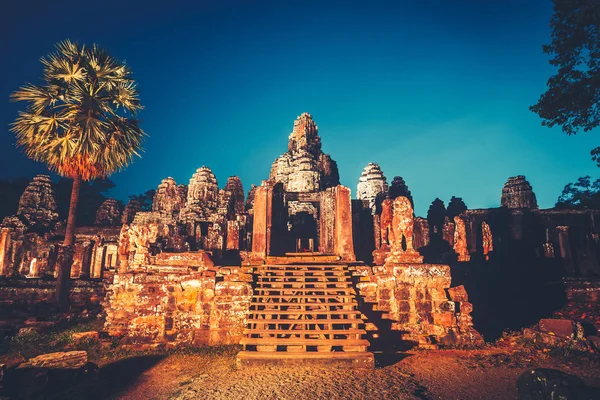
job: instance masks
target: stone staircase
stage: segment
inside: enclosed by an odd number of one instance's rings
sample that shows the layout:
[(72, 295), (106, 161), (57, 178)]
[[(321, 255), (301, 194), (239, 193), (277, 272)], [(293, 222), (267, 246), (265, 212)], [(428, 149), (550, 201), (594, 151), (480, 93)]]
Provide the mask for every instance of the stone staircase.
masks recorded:
[(243, 366), (258, 364), (330, 363), (337, 362), (347, 366), (373, 368), (373, 354), (367, 351), (370, 342), (362, 338), (367, 332), (362, 328), (364, 324), (359, 311), (348, 265), (329, 263), (321, 265), (313, 264), (283, 264), (259, 265), (254, 271), (256, 283), (245, 336), (240, 343), (245, 348), (238, 355), (238, 365)]

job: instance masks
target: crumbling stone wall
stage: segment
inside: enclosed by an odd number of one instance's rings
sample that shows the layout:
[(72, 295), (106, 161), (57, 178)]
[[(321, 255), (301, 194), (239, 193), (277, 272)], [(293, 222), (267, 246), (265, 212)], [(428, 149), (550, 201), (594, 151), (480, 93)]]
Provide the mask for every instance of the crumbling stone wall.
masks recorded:
[(392, 330), (400, 331), (402, 340), (410, 341), (422, 347), (441, 345), (445, 346), (462, 345), (470, 346), (482, 344), (484, 339), (473, 327), (470, 314), (473, 308), (472, 304), (468, 302), (468, 296), (463, 286), (451, 288), (450, 267), (446, 265), (406, 263), (392, 266), (376, 266), (366, 272), (357, 287), (366, 302), (375, 304), (375, 309), (384, 313), (382, 318), (392, 320)]

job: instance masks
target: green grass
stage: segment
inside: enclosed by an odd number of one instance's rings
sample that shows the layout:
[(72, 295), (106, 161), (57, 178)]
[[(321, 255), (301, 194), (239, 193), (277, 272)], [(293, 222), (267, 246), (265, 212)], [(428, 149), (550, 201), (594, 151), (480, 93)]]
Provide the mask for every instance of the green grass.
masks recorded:
[(207, 357), (225, 357), (233, 359), (242, 348), (238, 345), (208, 346), (182, 346), (175, 349), (137, 350), (120, 346), (119, 337), (100, 341), (93, 339), (87, 339), (76, 342), (72, 339), (72, 333), (91, 331), (101, 331), (103, 327), (103, 321), (98, 319), (89, 322), (76, 324), (67, 328), (57, 329), (42, 333), (33, 331), (9, 338), (0, 339), (0, 363), (4, 359), (28, 359), (43, 354), (64, 351), (83, 350), (87, 351), (89, 360), (101, 365), (122, 359), (142, 355), (199, 355)]

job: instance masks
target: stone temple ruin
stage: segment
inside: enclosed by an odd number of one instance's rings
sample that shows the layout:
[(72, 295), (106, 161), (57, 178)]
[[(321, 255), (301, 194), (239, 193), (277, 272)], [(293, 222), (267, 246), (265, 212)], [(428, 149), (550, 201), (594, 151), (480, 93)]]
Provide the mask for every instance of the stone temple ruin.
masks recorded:
[[(472, 306), (464, 286), (453, 284), (452, 270), (461, 265), (477, 265), (510, 255), (518, 248), (521, 253), (560, 264), (564, 275), (586, 277), (599, 275), (599, 229), (595, 226), (598, 210), (539, 210), (532, 188), (523, 175), (509, 179), (502, 191), (500, 208), (463, 211), (454, 216), (436, 215), (432, 208), (427, 219), (414, 216), (412, 195), (403, 179), (395, 176), (390, 185), (378, 164), (368, 163), (358, 181), (356, 199), (351, 199), (351, 190), (340, 184), (336, 161), (322, 151), (318, 129), (310, 114), (304, 113), (295, 120), (287, 151), (274, 161), (268, 179), (251, 188), (245, 200), (242, 183), (237, 176), (229, 177), (222, 189), (209, 167), (199, 167), (186, 186), (169, 177), (162, 180), (156, 191), (151, 211), (140, 211), (140, 204), (132, 200), (122, 210), (117, 201), (109, 198), (98, 209), (95, 226), (77, 227), (72, 277), (71, 303), (73, 311), (105, 314), (105, 334), (120, 338), (123, 346), (172, 348), (182, 345), (241, 344), (244, 348), (237, 358), (242, 365), (264, 362), (336, 361), (354, 366), (373, 366), (372, 350), (401, 349), (400, 343), (427, 348), (482, 344), (482, 337), (473, 327)], [(16, 215), (2, 220), (0, 235), (0, 301), (4, 310), (0, 316), (17, 327), (35, 305), (37, 312), (52, 305), (58, 248), (64, 236), (64, 222), (59, 221), (50, 177), (37, 176), (24, 192)]]

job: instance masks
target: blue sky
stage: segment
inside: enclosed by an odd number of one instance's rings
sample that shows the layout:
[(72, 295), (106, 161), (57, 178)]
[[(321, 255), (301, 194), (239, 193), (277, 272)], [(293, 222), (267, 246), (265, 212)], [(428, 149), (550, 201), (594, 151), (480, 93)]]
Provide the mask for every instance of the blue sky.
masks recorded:
[(246, 189), (268, 177), (271, 162), (285, 150), (294, 119), (303, 112), (311, 113), (319, 127), (324, 150), (338, 163), (342, 183), (355, 191), (358, 178), (367, 162), (378, 162), (389, 180), (396, 175), (404, 177), (415, 199), (416, 213), (423, 216), (436, 196), (447, 202), (452, 195), (463, 197), (469, 208), (498, 207), (502, 186), (509, 176), (523, 174), (531, 182), (541, 207), (552, 207), (565, 184), (585, 175), (597, 176), (597, 169), (588, 152), (597, 145), (596, 131), (569, 137), (559, 130), (542, 127), (540, 118), (528, 110), (543, 91), (552, 70), (540, 46), (550, 40), (548, 22), (552, 12), (551, 1), (490, 0), (486, 1), (451, 0), (397, 1), (260, 1), (140, 2), (54, 2), (12, 2), (6, 5), (0, 21), (3, 73), (0, 82), (0, 123), (5, 127), (0, 137), (0, 179), (44, 172), (44, 167), (30, 162), (13, 146), (14, 138), (7, 128), (23, 105), (8, 103), (9, 93), (28, 81), (37, 82), (42, 70), (39, 57), (53, 50), (53, 44), (65, 38), (101, 45), (116, 57), (126, 60), (134, 72), (145, 109), (140, 115), (148, 135), (143, 158), (112, 177), (117, 186), (110, 194), (121, 199), (157, 186), (161, 179), (169, 175), (186, 184), (196, 168), (206, 165), (213, 169), (222, 187), (230, 175), (239, 175)]

